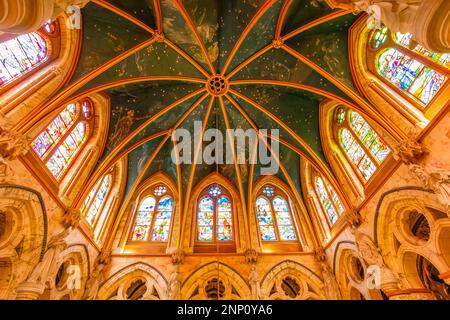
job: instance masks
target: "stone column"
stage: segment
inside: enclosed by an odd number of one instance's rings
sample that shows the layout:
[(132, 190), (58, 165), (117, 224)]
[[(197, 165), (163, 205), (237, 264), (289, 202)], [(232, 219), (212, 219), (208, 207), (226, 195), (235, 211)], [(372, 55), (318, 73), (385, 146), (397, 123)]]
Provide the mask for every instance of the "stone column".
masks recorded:
[(181, 275), (180, 270), (181, 265), (184, 264), (184, 250), (178, 249), (171, 254), (172, 262), (173, 269), (170, 276), (167, 291), (167, 299), (172, 300), (181, 300), (181, 289), (182, 279)]
[(0, 32), (18, 34), (26, 33), (38, 30), (41, 27), (50, 19), (54, 19), (61, 14), (65, 12), (69, 5), (74, 5), (81, 8), (87, 4), (90, 0), (0, 0)]
[(368, 13), (374, 21), (380, 21), (389, 28), (392, 32), (411, 33), (415, 41), (432, 51), (439, 52), (450, 52), (450, 1), (446, 0), (326, 0), (330, 7), (352, 10), (356, 13), (364, 11)]

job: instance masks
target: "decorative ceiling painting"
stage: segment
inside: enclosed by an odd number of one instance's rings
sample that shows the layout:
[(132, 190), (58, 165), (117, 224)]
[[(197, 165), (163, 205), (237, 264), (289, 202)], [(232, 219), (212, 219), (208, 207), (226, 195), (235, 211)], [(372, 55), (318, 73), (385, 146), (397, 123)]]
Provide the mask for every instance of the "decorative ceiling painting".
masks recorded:
[[(329, 167), (320, 141), (319, 124), (319, 112), (321, 101), (332, 98), (351, 103), (364, 100), (357, 92), (349, 67), (347, 41), (349, 28), (357, 17), (348, 12), (330, 9), (322, 0), (185, 0), (140, 1), (118, 0), (93, 0), (83, 10), (83, 39), (78, 66), (68, 86), (85, 77), (85, 81), (72, 92), (72, 98), (100, 92), (110, 98), (110, 120), (106, 148), (97, 165), (96, 176), (107, 171), (119, 158), (128, 157), (127, 193), (152, 174), (161, 170), (176, 181), (186, 197), (199, 181), (212, 172), (218, 172), (228, 178), (247, 200), (249, 185), (259, 177), (258, 165), (253, 166), (247, 162), (238, 166), (222, 164), (182, 164), (178, 166), (170, 160), (174, 145), (169, 133), (180, 127), (193, 133), (195, 121), (203, 121), (204, 129), (217, 128), (226, 136), (226, 129), (280, 129), (280, 171), (277, 175), (301, 195), (299, 164), (302, 157), (319, 167)], [(210, 78), (219, 74), (225, 89), (217, 94), (207, 88)], [(203, 142), (204, 149), (209, 143)]]

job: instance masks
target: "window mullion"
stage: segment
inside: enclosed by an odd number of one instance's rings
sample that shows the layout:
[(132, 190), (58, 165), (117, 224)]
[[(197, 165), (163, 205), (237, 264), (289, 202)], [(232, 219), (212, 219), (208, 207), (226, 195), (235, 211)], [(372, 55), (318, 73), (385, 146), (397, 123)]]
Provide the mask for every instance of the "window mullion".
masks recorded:
[(281, 239), (279, 232), (278, 222), (277, 219), (277, 215), (273, 205), (273, 200), (276, 195), (276, 194), (271, 198), (273, 199), (269, 199), (272, 214), (272, 218), (274, 222), (274, 228), (277, 236), (277, 240), (280, 241)]
[(160, 197), (155, 196), (154, 198), (155, 200), (155, 205), (154, 209), (152, 213), (152, 218), (147, 241), (152, 241), (152, 234), (154, 226), (155, 221), (156, 219), (156, 215), (158, 211), (158, 208)]

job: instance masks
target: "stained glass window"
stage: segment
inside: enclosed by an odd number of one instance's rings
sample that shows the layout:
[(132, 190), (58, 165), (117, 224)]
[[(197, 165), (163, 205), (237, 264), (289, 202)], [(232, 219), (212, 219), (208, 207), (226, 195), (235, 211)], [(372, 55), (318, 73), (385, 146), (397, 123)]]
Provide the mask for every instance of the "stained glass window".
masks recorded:
[(40, 34), (34, 32), (32, 33), (24, 34), (10, 40), (0, 43), (0, 86), (6, 84), (30, 71), (35, 67), (46, 61), (48, 57), (47, 42)]
[(331, 225), (335, 223), (338, 218), (345, 210), (340, 199), (335, 190), (329, 183), (326, 179), (324, 179), (316, 173), (314, 178), (315, 182), (315, 189), (318, 197), (321, 203), (323, 210), (326, 214), (328, 218)]
[(156, 202), (154, 197), (146, 197), (141, 203), (138, 210), (136, 221), (134, 229), (133, 236), (132, 240), (136, 241), (140, 241), (147, 240), (152, 221), (154, 210), (155, 212), (155, 206)]
[(226, 241), (233, 241), (233, 221), (232, 204), (229, 197), (223, 189), (220, 186), (216, 185), (215, 186), (208, 188), (207, 194), (200, 198), (198, 205), (197, 224), (197, 241), (203, 242)]
[(111, 182), (112, 178), (111, 174), (107, 174), (95, 184), (86, 198), (81, 209), (82, 214), (85, 216), (87, 222), (93, 227), (102, 209), (106, 199), (109, 190), (111, 186)]
[[(446, 53), (435, 53), (430, 51), (419, 45), (412, 42), (412, 35), (408, 33), (404, 34), (398, 33), (391, 35), (388, 28), (384, 27), (374, 32), (371, 40), (372, 46), (376, 51), (376, 66), (377, 72), (391, 84), (402, 92), (411, 97), (425, 106), (433, 99), (448, 79), (448, 69), (450, 65), (450, 54)], [(387, 48), (383, 44), (388, 43)]]
[[(266, 186), (262, 188), (261, 195), (256, 198), (256, 211), (261, 240), (266, 241), (274, 241), (278, 240), (285, 241), (292, 241), (297, 239), (292, 215), (288, 203), (278, 190), (271, 186)], [(271, 192), (267, 192), (268, 188), (270, 188)]]
[(154, 196), (148, 196), (143, 199), (138, 209), (132, 236), (132, 241), (142, 241), (167, 242), (169, 238), (170, 228), (174, 205), (173, 198), (169, 195), (167, 195), (167, 186), (161, 185), (156, 187), (153, 191)]
[(269, 200), (264, 197), (258, 197), (256, 203), (257, 216), (261, 235), (261, 239), (267, 241), (272, 241), (277, 239), (275, 231), (274, 221), (272, 212)]
[(371, 178), (377, 169), (387, 157), (391, 151), (387, 145), (371, 127), (359, 113), (351, 110), (347, 111), (341, 107), (337, 112), (338, 136), (339, 143), (360, 177), (366, 182)]
[(54, 177), (58, 180), (62, 178), (63, 174), (68, 168), (87, 140), (89, 125), (92, 119), (91, 114), (91, 104), (87, 100), (83, 102), (85, 110), (89, 109), (89, 119), (86, 115), (86, 112), (81, 112), (81, 106), (77, 103), (68, 104), (65, 109), (57, 116), (52, 121), (33, 141), (31, 146), (34, 151), (45, 164)]
[(387, 27), (384, 27), (376, 31), (372, 38), (372, 47), (376, 49), (378, 48), (385, 43), (388, 38), (388, 35), (389, 31)]
[(164, 197), (159, 201), (157, 211), (155, 217), (152, 235), (152, 241), (166, 242), (168, 239), (170, 229), (170, 225), (173, 208), (173, 202), (172, 198), (168, 197)]

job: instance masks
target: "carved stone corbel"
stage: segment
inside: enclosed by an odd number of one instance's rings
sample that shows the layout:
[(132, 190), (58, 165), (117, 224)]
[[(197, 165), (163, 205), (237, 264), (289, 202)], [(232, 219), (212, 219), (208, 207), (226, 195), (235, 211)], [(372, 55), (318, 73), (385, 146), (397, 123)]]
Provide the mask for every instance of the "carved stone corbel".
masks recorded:
[(68, 208), (62, 218), (61, 223), (65, 229), (75, 229), (78, 227), (81, 220), (81, 211), (78, 209)]
[(408, 134), (408, 138), (405, 140), (400, 142), (393, 147), (393, 154), (395, 159), (401, 161), (407, 165), (420, 163), (423, 159), (428, 153), (428, 150), (425, 149), (422, 144), (417, 141), (417, 137), (418, 133), (415, 131)]
[(244, 254), (245, 254), (245, 259), (247, 264), (253, 264), (253, 265), (257, 263), (258, 261), (258, 253), (256, 250), (252, 249), (247, 249)]
[(357, 228), (363, 223), (363, 219), (359, 211), (358, 211), (354, 209), (350, 209), (345, 212), (345, 218), (349, 225), (355, 228)]
[(185, 254), (184, 256), (184, 251), (180, 249), (176, 249), (171, 255), (172, 263), (174, 265), (179, 265), (184, 264)]
[(30, 147), (30, 143), (29, 139), (25, 136), (19, 133), (12, 130), (12, 124), (4, 115), (0, 115), (0, 177), (11, 177), (14, 175), (14, 171), (10, 164), (11, 161), (17, 160), (19, 156), (23, 156), (29, 151)]

